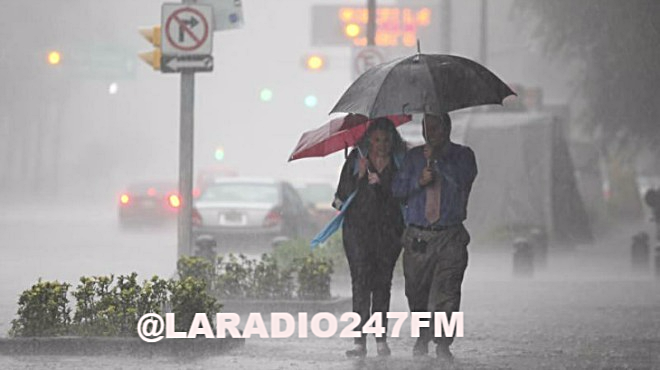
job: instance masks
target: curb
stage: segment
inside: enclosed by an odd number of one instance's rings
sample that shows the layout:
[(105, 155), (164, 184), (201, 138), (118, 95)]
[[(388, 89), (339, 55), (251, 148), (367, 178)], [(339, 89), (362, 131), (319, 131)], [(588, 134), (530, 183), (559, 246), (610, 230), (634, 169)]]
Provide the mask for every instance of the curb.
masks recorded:
[(138, 338), (75, 337), (30, 337), (28, 338), (0, 338), (0, 355), (18, 356), (31, 355), (78, 356), (161, 356), (165, 355), (176, 356), (196, 356), (205, 355), (210, 356), (222, 354), (232, 349), (241, 347), (246, 343), (244, 338), (221, 338), (209, 339), (200, 337), (195, 339), (164, 339), (155, 343), (147, 343)]

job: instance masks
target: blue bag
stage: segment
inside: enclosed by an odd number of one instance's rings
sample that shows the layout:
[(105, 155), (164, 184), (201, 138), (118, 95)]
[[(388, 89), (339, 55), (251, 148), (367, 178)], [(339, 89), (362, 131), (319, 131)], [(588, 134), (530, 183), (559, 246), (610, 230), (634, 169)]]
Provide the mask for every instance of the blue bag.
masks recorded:
[(345, 213), (351, 203), (357, 192), (356, 190), (351, 193), (347, 199), (342, 205), (339, 213), (333, 217), (330, 221), (312, 240), (310, 246), (310, 247), (313, 250), (320, 244), (324, 242), (341, 227), (345, 216)]

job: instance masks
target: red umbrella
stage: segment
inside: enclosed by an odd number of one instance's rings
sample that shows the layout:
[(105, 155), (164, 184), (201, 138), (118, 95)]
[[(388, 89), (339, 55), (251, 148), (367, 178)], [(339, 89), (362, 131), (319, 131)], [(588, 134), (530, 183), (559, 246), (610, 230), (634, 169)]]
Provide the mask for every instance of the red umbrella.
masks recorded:
[[(333, 119), (316, 129), (303, 133), (296, 147), (290, 157), (288, 161), (309, 157), (322, 157), (335, 152), (355, 145), (358, 140), (363, 136), (369, 124), (374, 120), (369, 120), (366, 116), (358, 114), (348, 114)], [(412, 120), (412, 115), (393, 115), (387, 117), (397, 126)]]

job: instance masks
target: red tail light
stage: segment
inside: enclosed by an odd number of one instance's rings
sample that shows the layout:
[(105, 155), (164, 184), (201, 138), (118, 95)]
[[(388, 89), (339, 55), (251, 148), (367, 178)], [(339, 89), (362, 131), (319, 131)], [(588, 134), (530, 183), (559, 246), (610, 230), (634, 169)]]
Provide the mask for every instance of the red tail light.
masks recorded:
[(178, 195), (174, 194), (172, 194), (168, 197), (168, 201), (171, 207), (175, 208), (179, 208), (181, 204), (181, 201)]
[(120, 202), (122, 205), (126, 205), (130, 202), (130, 198), (128, 194), (122, 194), (120, 197)]
[(201, 226), (202, 224), (202, 219), (200, 214), (194, 207), (192, 210), (192, 224), (196, 226)]
[(280, 225), (282, 222), (282, 216), (280, 211), (277, 208), (270, 211), (269, 212), (266, 216), (264, 220), (264, 226), (267, 227), (272, 227)]

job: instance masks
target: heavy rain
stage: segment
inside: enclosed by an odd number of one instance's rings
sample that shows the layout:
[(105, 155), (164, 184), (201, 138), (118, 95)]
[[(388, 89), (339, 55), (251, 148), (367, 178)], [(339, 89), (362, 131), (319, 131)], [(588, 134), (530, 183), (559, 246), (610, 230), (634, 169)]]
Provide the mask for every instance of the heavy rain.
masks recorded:
[[(190, 0), (168, 3), (152, 0), (35, 0), (4, 2), (0, 46), (0, 236), (0, 369), (307, 369), (660, 369), (660, 342), (660, 78), (660, 3), (653, 0)], [(462, 337), (425, 342), (413, 336), (411, 316), (398, 328), (394, 316), (412, 311), (461, 312)], [(177, 314), (171, 331), (197, 333), (197, 339), (166, 338), (154, 344), (140, 338), (141, 314)], [(390, 313), (386, 342), (370, 334), (359, 338), (341, 337), (342, 330), (376, 312)], [(237, 328), (245, 339), (221, 337)], [(376, 329), (383, 321), (374, 320), (360, 329)], [(338, 322), (335, 335), (316, 335), (329, 330)]]

